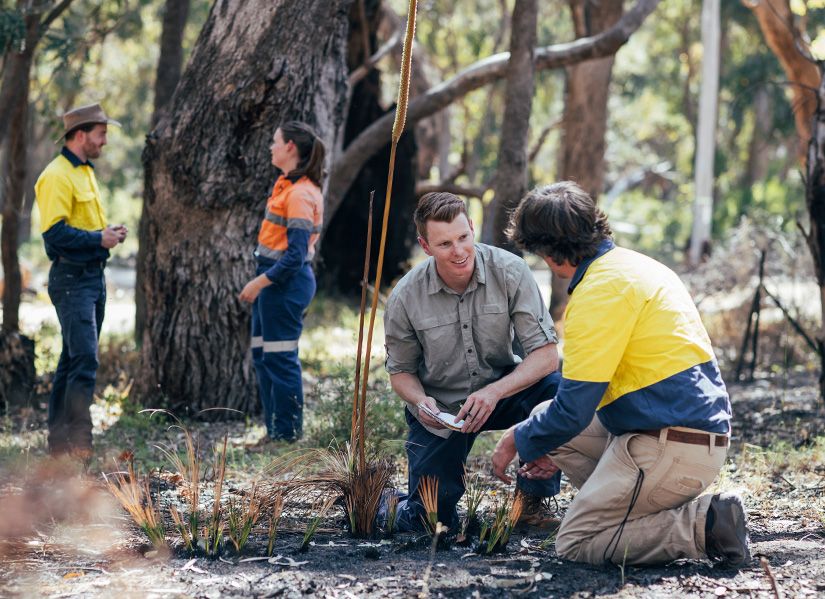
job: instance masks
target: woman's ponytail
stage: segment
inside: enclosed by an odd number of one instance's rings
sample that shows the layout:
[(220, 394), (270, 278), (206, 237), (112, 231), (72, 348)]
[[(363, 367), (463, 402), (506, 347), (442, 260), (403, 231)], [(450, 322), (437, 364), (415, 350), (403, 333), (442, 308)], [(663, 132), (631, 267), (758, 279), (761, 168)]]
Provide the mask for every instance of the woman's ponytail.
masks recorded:
[(316, 186), (321, 187), (324, 171), (325, 148), (323, 143), (312, 128), (308, 125), (299, 121), (289, 121), (279, 127), (285, 142), (292, 141), (298, 150), (299, 159), (297, 167), (290, 172), (285, 174), (289, 179), (296, 181), (302, 177), (307, 176)]

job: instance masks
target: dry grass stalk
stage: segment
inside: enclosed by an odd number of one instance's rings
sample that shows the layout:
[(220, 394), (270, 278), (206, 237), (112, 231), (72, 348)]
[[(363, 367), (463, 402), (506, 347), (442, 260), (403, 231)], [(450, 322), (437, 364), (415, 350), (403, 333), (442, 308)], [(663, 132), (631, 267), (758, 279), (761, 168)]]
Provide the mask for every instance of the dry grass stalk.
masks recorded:
[(336, 498), (335, 496), (330, 496), (325, 499), (320, 501), (313, 506), (313, 511), (315, 514), (310, 520), (307, 525), (299, 551), (303, 552), (307, 550), (318, 529), (320, 522), (331, 508)]
[(186, 451), (186, 463), (182, 460), (178, 454), (169, 448), (158, 446), (161, 452), (165, 455), (172, 465), (173, 469), (180, 475), (183, 481), (183, 490), (182, 495), (186, 498), (188, 505), (188, 514), (182, 515), (172, 503), (169, 507), (170, 513), (187, 550), (193, 553), (199, 545), (200, 517), (200, 488), (201, 464), (197, 446), (190, 431), (180, 424), (176, 426), (183, 431)]
[(438, 540), (441, 534), (445, 533), (448, 529), (438, 522), (434, 531), (432, 538), (428, 562), (428, 564), (422, 579), (422, 590), (418, 596), (423, 599), (430, 597), (429, 586), (429, 582), (437, 548)]
[(216, 465), (215, 470), (214, 495), (212, 508), (210, 516), (206, 522), (203, 532), (204, 550), (207, 555), (214, 556), (220, 552), (223, 539), (223, 533), (226, 525), (224, 517), (221, 499), (226, 470), (226, 458), (228, 438), (225, 434), (223, 441), (222, 448), (214, 447), (215, 461)]
[(417, 4), (416, 0), (409, 0), (406, 35), (403, 49), (401, 75), (397, 104), (396, 116), (394, 124), (388, 172), (388, 176), (381, 235), (374, 287), (367, 338), (361, 387), (361, 398), (360, 405), (362, 409), (359, 415), (359, 445), (358, 450), (359, 466), (363, 471), (365, 464), (365, 419), (366, 392), (369, 374), (370, 351), (382, 276), (387, 233), (392, 194), (395, 159), (398, 141), (404, 128), (409, 97), (409, 91), (411, 72), (411, 66)]
[(237, 553), (241, 552), (246, 544), (253, 528), (257, 523), (262, 513), (262, 502), (257, 487), (253, 485), (251, 491), (243, 498), (230, 498), (227, 514), (227, 529), (229, 538)]
[(162, 518), (152, 500), (147, 478), (139, 482), (136, 476), (132, 462), (127, 465), (127, 473), (120, 471), (112, 474), (111, 479), (105, 474), (103, 475), (107, 488), (147, 536), (156, 550), (168, 550)]
[(437, 499), (439, 482), (437, 477), (424, 475), (419, 479), (418, 490), (426, 515), (422, 516), (422, 520), (428, 533), (433, 537), (438, 529), (438, 501)]
[(267, 551), (267, 556), (272, 556), (278, 529), (284, 505), (284, 496), (282, 492), (273, 497), (269, 510), (268, 536)]
[(359, 313), (359, 325), (357, 343), (356, 366), (353, 399), (350, 445), (354, 447), (356, 443), (356, 436), (362, 427), (361, 422), (366, 418), (365, 409), (360, 405), (359, 397), (363, 343), (363, 333), (367, 292), (369, 285), (369, 263), (371, 251), (372, 240), (374, 189), (370, 194), (366, 241), (364, 268), (362, 280), (362, 289)]

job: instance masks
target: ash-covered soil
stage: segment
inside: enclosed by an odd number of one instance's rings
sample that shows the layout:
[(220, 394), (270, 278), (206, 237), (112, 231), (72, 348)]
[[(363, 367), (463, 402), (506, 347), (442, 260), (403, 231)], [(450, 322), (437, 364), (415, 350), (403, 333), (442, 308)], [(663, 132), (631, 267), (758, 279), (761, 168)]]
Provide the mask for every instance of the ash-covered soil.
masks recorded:
[[(432, 552), (429, 540), (408, 535), (373, 541), (356, 540), (345, 534), (341, 510), (330, 512), (307, 552), (299, 553), (305, 519), (287, 514), (277, 538), (273, 558), (264, 558), (266, 534), (256, 534), (240, 558), (227, 553), (219, 559), (191, 558), (178, 549), (170, 559), (154, 558), (144, 536), (107, 497), (98, 478), (73, 476), (81, 489), (77, 506), (64, 497), (50, 497), (48, 484), (33, 490), (20, 481), (5, 479), (0, 497), (0, 520), (14, 508), (34, 513), (45, 505), (52, 519), (20, 517), (0, 545), (0, 597), (353, 597), (509, 597), (522, 594), (539, 597), (777, 597), (825, 597), (825, 446), (814, 440), (825, 435), (825, 418), (817, 399), (814, 378), (805, 375), (799, 379), (731, 386), (735, 415), (734, 438), (729, 462), (718, 487), (742, 491), (749, 510), (753, 563), (737, 572), (705, 562), (677, 562), (664, 567), (595, 567), (559, 560), (545, 535), (513, 535), (506, 554), (484, 557), (471, 553), (471, 548), (451, 543)], [(558, 501), (562, 515), (574, 492), (567, 485)], [(474, 456), (471, 466), (480, 471), (488, 471), (487, 456)], [(85, 517), (73, 519), (72, 514), (86, 507)], [(491, 479), (489, 487), (504, 488)]]

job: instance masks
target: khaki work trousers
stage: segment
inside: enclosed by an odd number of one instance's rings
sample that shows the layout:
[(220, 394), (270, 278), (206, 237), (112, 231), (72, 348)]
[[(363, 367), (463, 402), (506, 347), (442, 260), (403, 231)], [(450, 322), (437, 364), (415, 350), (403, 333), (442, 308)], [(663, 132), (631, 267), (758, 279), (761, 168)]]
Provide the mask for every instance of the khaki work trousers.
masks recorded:
[[(608, 562), (631, 565), (663, 563), (681, 558), (705, 558), (705, 523), (712, 495), (699, 496), (714, 480), (726, 459), (727, 447), (715, 447), (715, 435), (710, 433), (708, 445), (696, 445), (666, 440), (666, 428), (658, 438), (636, 433), (612, 436), (595, 416), (590, 425), (575, 438), (548, 454), (578, 490), (562, 522), (556, 538), (556, 549), (559, 556), (570, 560), (595, 564)], [(533, 414), (547, 407), (548, 401), (534, 408)], [(678, 430), (703, 432), (674, 426)]]

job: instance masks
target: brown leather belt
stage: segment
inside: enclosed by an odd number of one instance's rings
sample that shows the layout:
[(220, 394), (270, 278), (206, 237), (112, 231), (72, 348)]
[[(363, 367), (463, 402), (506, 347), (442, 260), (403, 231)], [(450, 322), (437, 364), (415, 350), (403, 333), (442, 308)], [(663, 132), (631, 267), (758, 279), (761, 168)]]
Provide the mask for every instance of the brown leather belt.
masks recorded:
[[(711, 433), (690, 432), (672, 429), (667, 429), (667, 440), (677, 442), (698, 445), (709, 446)], [(716, 434), (715, 443), (715, 447), (728, 447), (730, 440), (729, 436), (721, 434)], [(635, 432), (656, 438), (660, 438), (661, 430), (640, 430)]]

